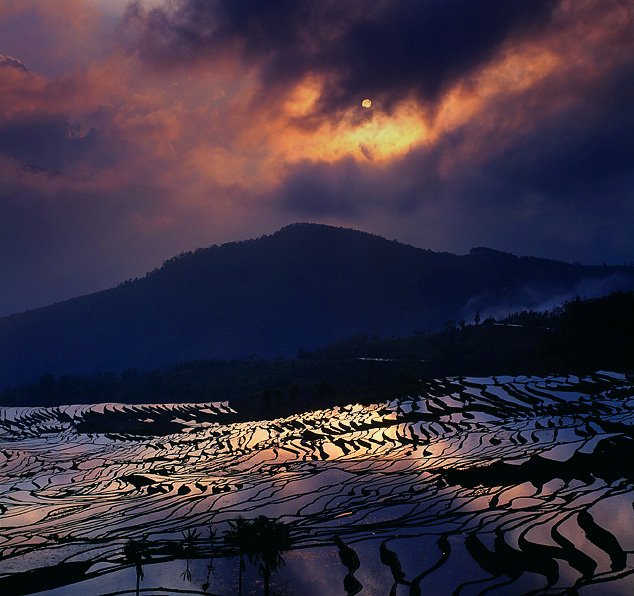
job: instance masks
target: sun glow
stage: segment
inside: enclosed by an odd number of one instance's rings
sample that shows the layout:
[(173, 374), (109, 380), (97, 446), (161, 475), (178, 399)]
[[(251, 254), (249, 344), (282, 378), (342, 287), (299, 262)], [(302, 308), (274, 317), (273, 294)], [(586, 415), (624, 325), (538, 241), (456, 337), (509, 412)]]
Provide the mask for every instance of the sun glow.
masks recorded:
[(375, 112), (372, 118), (366, 121), (352, 124), (350, 119), (345, 119), (333, 125), (329, 122), (325, 123), (316, 131), (303, 132), (295, 130), (286, 135), (283, 150), (289, 162), (307, 159), (333, 162), (348, 156), (361, 161), (371, 160), (380, 162), (390, 160), (409, 151), (411, 147), (424, 141), (426, 134), (426, 127), (414, 106), (405, 105), (390, 115)]
[[(414, 98), (405, 99), (389, 113), (374, 108), (369, 112), (372, 102), (366, 98), (361, 104), (368, 117), (361, 120), (352, 112), (336, 122), (326, 121), (315, 130), (307, 131), (292, 129), (285, 132), (278, 156), (290, 163), (306, 159), (333, 162), (349, 156), (361, 162), (369, 160), (379, 164), (390, 162), (416, 147), (435, 143), (438, 139), (482, 114), (501, 92), (514, 91), (520, 93), (551, 73), (560, 63), (549, 50), (528, 45), (505, 55), (498, 61), (488, 65), (473, 77), (471, 86), (458, 85), (447, 93), (430, 118), (427, 107)], [(296, 88), (285, 106), (286, 116), (293, 117), (308, 115), (318, 101), (323, 88), (321, 82), (313, 78), (308, 78)]]
[[(282, 106), (283, 112), (275, 127), (275, 160), (291, 164), (305, 160), (333, 162), (349, 157), (362, 162), (369, 161), (381, 163), (389, 161), (408, 152), (412, 147), (424, 142), (427, 136), (427, 128), (422, 117), (422, 111), (416, 103), (410, 100), (403, 102), (389, 113), (374, 109), (370, 112), (366, 110), (372, 106), (371, 100), (366, 98), (362, 102), (364, 117), (360, 117), (358, 111), (352, 108), (337, 119), (323, 119), (316, 116), (316, 108), (324, 91), (323, 81), (313, 75), (301, 82), (288, 96)], [(313, 125), (306, 126), (307, 121)]]
[[(334, 163), (343, 159), (353, 159), (360, 163), (372, 162), (374, 166), (386, 166), (414, 149), (434, 145), (447, 134), (474, 121), (481, 122), (483, 131), (495, 125), (491, 120), (491, 108), (500, 98), (513, 93), (521, 94), (550, 75), (560, 63), (555, 55), (547, 49), (526, 44), (475, 73), (467, 86), (460, 83), (448, 91), (438, 104), (430, 107), (413, 95), (392, 106), (389, 112), (377, 107), (369, 99), (363, 100), (361, 111), (358, 103), (333, 117), (327, 117), (321, 110), (320, 102), (326, 103), (327, 84), (321, 76), (310, 75), (288, 92), (282, 101), (253, 105), (260, 89), (253, 83), (247, 86), (249, 92), (233, 103), (240, 114), (250, 114), (243, 122), (257, 122), (257, 126), (233, 127), (238, 132), (227, 146), (211, 146), (202, 141), (190, 150), (187, 161), (190, 173), (204, 180), (243, 187), (276, 187), (286, 175), (289, 167), (304, 161)], [(445, 158), (441, 168), (450, 170), (453, 162), (466, 152), (476, 158), (481, 152), (480, 140), (476, 137), (473, 143), (467, 143)], [(522, 127), (526, 120), (519, 114), (510, 122), (508, 114), (503, 128), (512, 131)], [(370, 101), (371, 110), (363, 105)], [(216, 126), (210, 121), (209, 129)]]

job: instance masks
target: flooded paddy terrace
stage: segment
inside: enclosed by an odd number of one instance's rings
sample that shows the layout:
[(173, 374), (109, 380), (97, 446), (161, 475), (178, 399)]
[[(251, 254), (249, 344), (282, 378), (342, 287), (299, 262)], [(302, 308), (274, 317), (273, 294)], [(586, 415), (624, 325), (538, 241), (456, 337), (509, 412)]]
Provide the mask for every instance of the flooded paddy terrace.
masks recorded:
[[(417, 395), (370, 405), (349, 405), (272, 420), (236, 422), (240, 415), (227, 403), (131, 406), (120, 404), (42, 408), (0, 408), (0, 593), (5, 594), (134, 594), (139, 569), (124, 550), (131, 541), (145, 545), (140, 594), (237, 594), (238, 558), (222, 540), (231, 520), (265, 515), (289, 525), (294, 548), (284, 556), (286, 565), (272, 577), (272, 593), (317, 596), (352, 594), (411, 596), (423, 594), (574, 594), (634, 594), (634, 383), (622, 374), (600, 372), (588, 376), (452, 378), (421, 382)], [(243, 594), (260, 594), (263, 588), (256, 568), (247, 564)]]

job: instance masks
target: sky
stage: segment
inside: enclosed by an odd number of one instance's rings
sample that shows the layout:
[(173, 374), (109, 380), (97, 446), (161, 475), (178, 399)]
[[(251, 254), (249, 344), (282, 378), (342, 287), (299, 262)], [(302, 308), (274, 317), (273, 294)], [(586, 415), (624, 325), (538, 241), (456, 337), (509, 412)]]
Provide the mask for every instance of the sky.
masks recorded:
[(102, 289), (146, 273), (182, 251), (269, 234), (289, 223), (307, 221), (356, 228), (425, 248), (462, 254), (477, 246), (589, 264), (634, 262), (634, 0), (197, 0), (1, 0), (0, 17), (0, 317)]

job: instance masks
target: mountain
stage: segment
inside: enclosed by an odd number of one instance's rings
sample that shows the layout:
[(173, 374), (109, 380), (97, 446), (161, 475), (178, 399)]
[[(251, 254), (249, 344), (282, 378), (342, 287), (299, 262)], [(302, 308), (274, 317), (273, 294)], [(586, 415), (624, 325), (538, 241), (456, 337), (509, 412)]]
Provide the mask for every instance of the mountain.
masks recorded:
[(34, 379), (47, 372), (55, 375), (154, 367), (199, 358), (269, 357), (294, 355), (299, 347), (310, 349), (359, 332), (389, 336), (441, 328), (446, 320), (472, 319), (477, 309), (482, 317), (557, 302), (577, 294), (634, 288), (634, 270), (630, 267), (593, 267), (509, 254), (481, 247), (461, 256), (420, 249), (363, 232), (314, 224), (292, 224), (269, 236), (202, 249), (177, 256), (140, 279), (128, 281), (115, 288), (0, 319), (0, 387)]

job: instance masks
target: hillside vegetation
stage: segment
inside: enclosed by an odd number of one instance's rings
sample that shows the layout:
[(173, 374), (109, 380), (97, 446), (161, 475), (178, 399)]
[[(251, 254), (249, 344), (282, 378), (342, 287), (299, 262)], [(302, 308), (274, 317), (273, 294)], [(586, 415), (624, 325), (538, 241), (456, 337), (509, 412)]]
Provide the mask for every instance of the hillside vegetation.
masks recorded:
[(436, 333), (417, 332), (414, 336), (386, 338), (359, 334), (314, 350), (299, 349), (293, 358), (218, 360), (197, 360), (149, 370), (128, 369), (121, 373), (107, 372), (88, 375), (44, 375), (36, 382), (4, 390), (0, 395), (1, 405), (48, 405), (109, 402), (140, 403), (199, 402), (231, 400), (244, 412), (282, 414), (357, 400), (385, 399), (396, 394), (417, 391), (420, 379), (456, 375), (476, 376), (591, 372), (601, 369), (625, 371), (634, 369), (634, 292), (617, 292), (603, 298), (570, 301), (548, 312), (523, 311), (500, 320), (488, 319), (477, 324), (463, 325), (448, 324), (444, 331)]
[(292, 358), (300, 347), (310, 350), (359, 333), (386, 337), (412, 335), (416, 330), (428, 332), (441, 331), (446, 321), (471, 320), (477, 311), (507, 313), (519, 307), (534, 307), (557, 296), (574, 296), (581, 286), (599, 289), (634, 289), (634, 270), (630, 267), (588, 267), (543, 259), (520, 257), (480, 247), (463, 256), (420, 249), (359, 231), (312, 224), (295, 224), (269, 236), (207, 248), (175, 257), (141, 279), (131, 280), (112, 289), (0, 319), (0, 387), (38, 379), (42, 374), (67, 375), (87, 374), (99, 370), (153, 369), (181, 361), (204, 359)]

